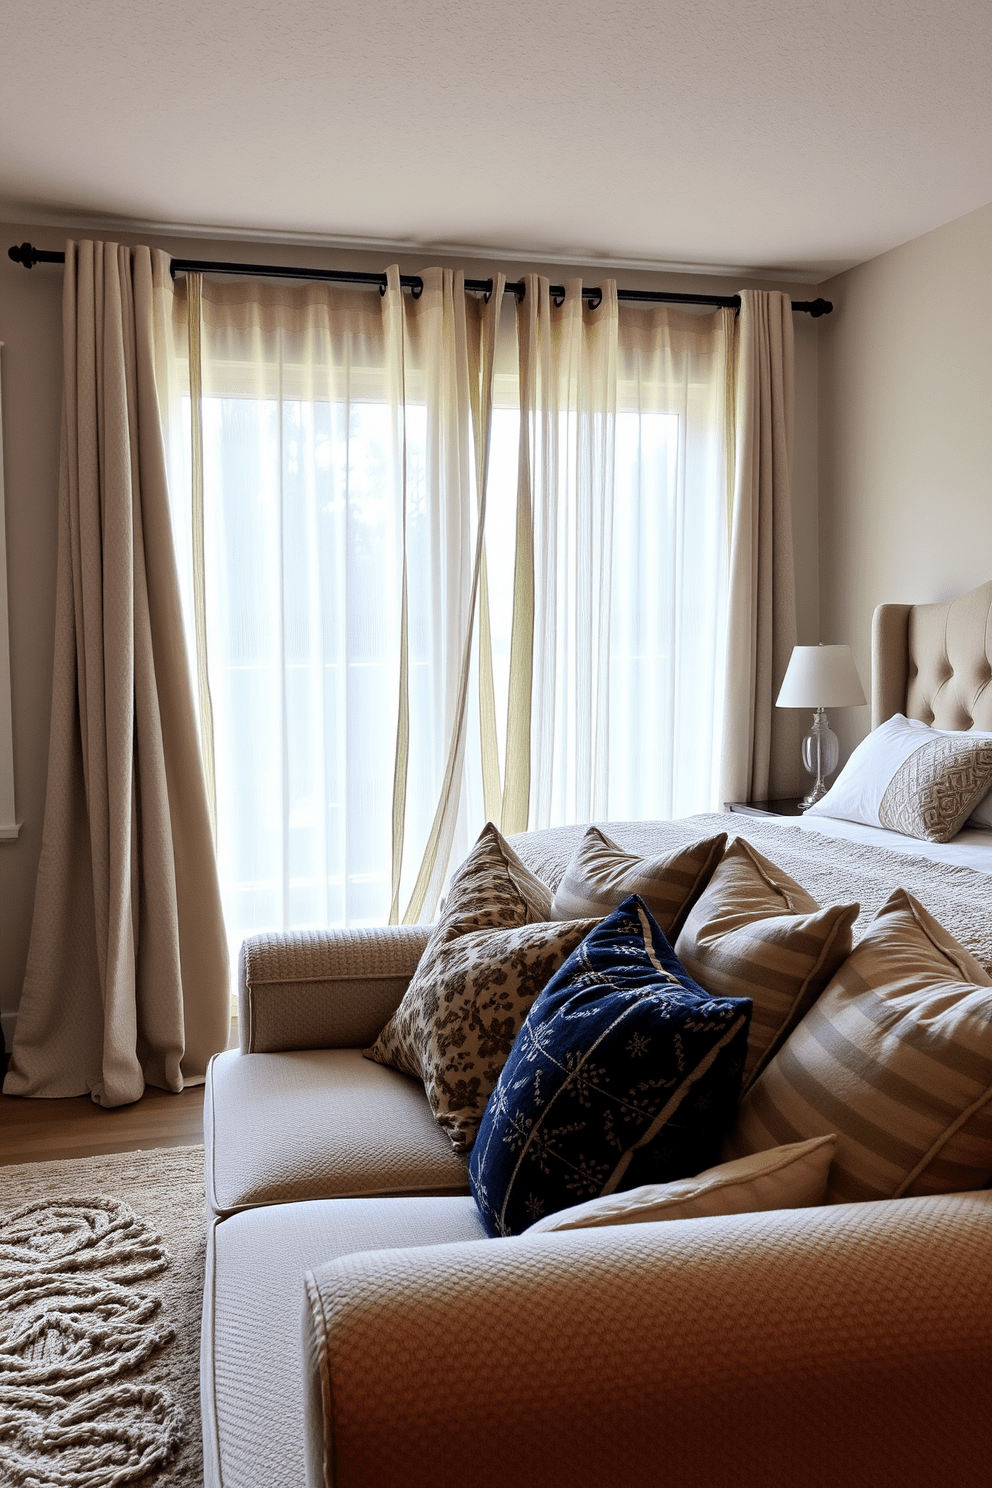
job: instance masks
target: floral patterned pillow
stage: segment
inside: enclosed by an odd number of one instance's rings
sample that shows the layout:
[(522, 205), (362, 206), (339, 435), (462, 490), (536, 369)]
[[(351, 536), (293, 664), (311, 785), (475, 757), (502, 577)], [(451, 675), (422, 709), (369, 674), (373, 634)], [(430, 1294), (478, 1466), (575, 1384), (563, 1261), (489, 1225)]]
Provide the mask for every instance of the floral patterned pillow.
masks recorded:
[(365, 1056), (422, 1079), (433, 1113), (458, 1152), (470, 1150), (484, 1107), (533, 1000), (597, 921), (550, 922), (551, 890), (530, 873), (492, 824), (488, 824), (468, 858), (453, 877), (443, 909), (400, 1006)]

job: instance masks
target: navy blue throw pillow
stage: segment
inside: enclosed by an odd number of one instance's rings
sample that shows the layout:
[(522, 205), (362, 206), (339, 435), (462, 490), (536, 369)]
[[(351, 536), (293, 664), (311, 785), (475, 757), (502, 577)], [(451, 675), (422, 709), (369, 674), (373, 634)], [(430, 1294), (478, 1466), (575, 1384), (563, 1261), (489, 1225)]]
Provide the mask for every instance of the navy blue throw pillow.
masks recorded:
[(581, 942), (535, 1000), (485, 1109), (469, 1163), (470, 1184), (490, 1236), (518, 1234), (540, 1217), (600, 1195), (694, 1175), (717, 1162), (720, 1145), (736, 1116), (751, 1013), (750, 999), (712, 998), (688, 976), (642, 899), (631, 895)]

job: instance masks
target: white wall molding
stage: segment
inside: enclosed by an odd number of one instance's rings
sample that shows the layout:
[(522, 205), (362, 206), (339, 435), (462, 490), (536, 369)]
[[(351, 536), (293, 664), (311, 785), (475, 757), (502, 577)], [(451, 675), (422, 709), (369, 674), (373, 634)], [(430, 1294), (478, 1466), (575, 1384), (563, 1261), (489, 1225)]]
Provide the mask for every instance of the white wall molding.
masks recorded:
[(68, 235), (83, 230), (110, 234), (145, 235), (332, 249), (357, 253), (405, 255), (549, 264), (586, 267), (599, 273), (625, 270), (658, 274), (677, 274), (815, 285), (823, 277), (808, 270), (657, 260), (644, 258), (608, 257), (538, 245), (526, 249), (496, 244), (470, 244), (307, 233), (243, 226), (155, 221), (51, 211), (20, 204), (0, 203), (0, 221), (50, 227)]

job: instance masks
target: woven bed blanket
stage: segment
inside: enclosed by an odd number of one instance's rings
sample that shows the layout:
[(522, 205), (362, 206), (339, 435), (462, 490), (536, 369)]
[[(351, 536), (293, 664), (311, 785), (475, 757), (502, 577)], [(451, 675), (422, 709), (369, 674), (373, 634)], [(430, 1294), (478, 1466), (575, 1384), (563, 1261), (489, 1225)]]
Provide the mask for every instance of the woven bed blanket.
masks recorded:
[[(857, 902), (862, 908), (853, 932), (856, 941), (895, 888), (904, 887), (992, 974), (992, 877), (972, 869), (939, 863), (902, 853), (813, 833), (789, 822), (727, 813), (703, 814), (671, 821), (601, 823), (601, 830), (620, 847), (645, 857), (658, 855), (698, 839), (727, 831), (728, 838), (743, 837), (805, 888), (822, 905)], [(509, 839), (527, 867), (555, 889), (587, 827), (579, 825), (535, 831)]]

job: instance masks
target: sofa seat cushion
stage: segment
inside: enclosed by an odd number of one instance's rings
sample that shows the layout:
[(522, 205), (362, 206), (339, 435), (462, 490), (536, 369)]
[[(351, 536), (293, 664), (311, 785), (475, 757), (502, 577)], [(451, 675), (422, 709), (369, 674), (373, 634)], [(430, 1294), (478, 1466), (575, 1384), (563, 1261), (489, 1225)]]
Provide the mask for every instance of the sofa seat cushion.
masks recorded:
[(419, 1194), (467, 1194), (467, 1166), (433, 1118), (421, 1084), (408, 1076), (366, 1060), (357, 1048), (242, 1055), (233, 1049), (214, 1057), (207, 1073), (204, 1113), (207, 1200), (212, 1212), (223, 1215), (256, 1206), (326, 1198)]
[(205, 1488), (305, 1488), (304, 1391), (302, 1347), (305, 1273), (350, 1253), (399, 1247), (414, 1247), (485, 1238), (477, 1207), (470, 1197), (414, 1198), (408, 1197), (295, 1203), (248, 1211), (213, 1223), (208, 1234), (201, 1354), (201, 1400), (203, 1424)]

